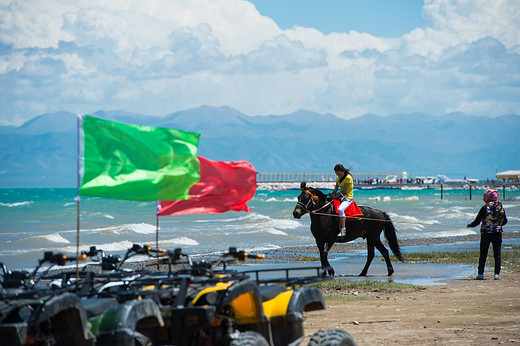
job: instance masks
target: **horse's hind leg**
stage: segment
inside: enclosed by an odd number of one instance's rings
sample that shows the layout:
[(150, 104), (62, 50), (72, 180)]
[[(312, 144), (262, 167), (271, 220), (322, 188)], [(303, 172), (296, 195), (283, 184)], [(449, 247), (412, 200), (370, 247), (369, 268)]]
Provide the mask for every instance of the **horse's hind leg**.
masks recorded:
[(391, 276), (394, 272), (394, 270), (390, 260), (389, 253), (389, 252), (381, 241), (380, 240), (376, 242), (375, 246), (379, 251), (384, 258), (386, 263), (388, 272), (388, 276)]
[(362, 271), (359, 275), (360, 276), (365, 276), (367, 275), (368, 269), (374, 257), (374, 242), (369, 239), (367, 239), (367, 261)]

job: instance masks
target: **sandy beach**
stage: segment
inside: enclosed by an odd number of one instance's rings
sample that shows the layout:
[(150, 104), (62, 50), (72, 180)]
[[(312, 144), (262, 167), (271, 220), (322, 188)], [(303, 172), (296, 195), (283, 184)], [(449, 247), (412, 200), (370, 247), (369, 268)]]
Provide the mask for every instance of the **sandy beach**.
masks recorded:
[(448, 281), (446, 285), (376, 291), (346, 290), (322, 291), (326, 298), (328, 309), (306, 313), (304, 323), (307, 341), (311, 335), (320, 329), (336, 328), (345, 330), (351, 334), (357, 345), (487, 345), (520, 343), (520, 272), (506, 269), (501, 272), (501, 280), (495, 282), (489, 272), (485, 280), (479, 282), (472, 277)]
[[(512, 268), (503, 268), (500, 280), (493, 280), (492, 271), (487, 271), (485, 280), (477, 281), (474, 276), (445, 281), (445, 285), (421, 286), (406, 288), (393, 288), (372, 291), (360, 289), (322, 289), (328, 306), (326, 310), (307, 312), (305, 316), (305, 324), (306, 343), (314, 333), (320, 329), (343, 329), (350, 333), (358, 345), (473, 345), (520, 344), (520, 271), (518, 267)], [(456, 238), (446, 238), (410, 240), (401, 243), (401, 245), (424, 245), (439, 243), (478, 240), (479, 235)], [(334, 244), (335, 251), (344, 251), (348, 248), (357, 248), (365, 244)], [(504, 238), (518, 238), (518, 233), (504, 233)], [(488, 259), (488, 266), (493, 263), (491, 250)], [(313, 251), (312, 247), (298, 251)], [(293, 249), (288, 249), (287, 253), (295, 253)]]
[[(486, 280), (478, 281), (472, 275), (443, 281), (443, 285), (421, 286), (410, 286), (403, 288), (387, 288), (375, 290), (363, 289), (321, 289), (327, 304), (327, 309), (304, 313), (305, 339), (301, 345), (306, 345), (314, 333), (321, 329), (342, 329), (350, 333), (358, 345), (475, 345), (520, 344), (520, 270), (518, 265), (513, 268), (503, 267), (500, 280), (493, 280), (492, 271), (486, 271)], [(301, 256), (317, 254), (317, 249), (313, 246), (289, 247), (266, 253), (266, 262), (280, 262), (291, 263), (298, 262)], [(401, 246), (444, 244), (448, 243), (478, 241), (480, 235), (468, 235), (460, 237), (417, 239), (410, 239), (399, 242)], [(343, 252), (366, 247), (364, 243), (335, 244), (332, 252)], [(518, 232), (505, 232), (503, 239), (518, 239), (520, 236)], [(486, 264), (491, 267), (493, 261), (491, 249)], [(475, 258), (475, 271), (479, 259)]]

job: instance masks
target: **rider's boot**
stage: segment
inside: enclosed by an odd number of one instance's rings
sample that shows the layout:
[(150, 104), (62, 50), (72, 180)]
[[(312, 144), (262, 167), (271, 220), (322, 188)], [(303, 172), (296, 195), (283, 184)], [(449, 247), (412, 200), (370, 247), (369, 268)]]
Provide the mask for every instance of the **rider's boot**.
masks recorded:
[(346, 218), (344, 217), (340, 217), (340, 232), (338, 234), (339, 237), (346, 237), (346, 230), (345, 226)]

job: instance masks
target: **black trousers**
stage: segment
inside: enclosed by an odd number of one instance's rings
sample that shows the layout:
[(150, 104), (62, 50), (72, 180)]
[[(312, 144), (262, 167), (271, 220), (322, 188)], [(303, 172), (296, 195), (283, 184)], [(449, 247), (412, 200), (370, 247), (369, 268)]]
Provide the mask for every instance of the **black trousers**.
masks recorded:
[(490, 242), (493, 246), (493, 253), (495, 262), (494, 271), (495, 274), (500, 274), (501, 262), (501, 253), (502, 235), (501, 231), (496, 233), (481, 233), (480, 250), (480, 254), (478, 270), (478, 274), (483, 274), (488, 253)]

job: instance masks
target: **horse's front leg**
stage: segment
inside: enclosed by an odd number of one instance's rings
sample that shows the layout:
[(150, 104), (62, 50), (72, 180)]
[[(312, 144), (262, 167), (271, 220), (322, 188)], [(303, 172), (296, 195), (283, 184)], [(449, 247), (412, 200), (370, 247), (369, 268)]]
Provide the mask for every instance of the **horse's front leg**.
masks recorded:
[(332, 244), (330, 244), (326, 242), (320, 241), (316, 241), (319, 250), (320, 256), (320, 260), (322, 267), (322, 269), (326, 271), (330, 276), (334, 276), (335, 272), (333, 268), (328, 261), (328, 253)]

